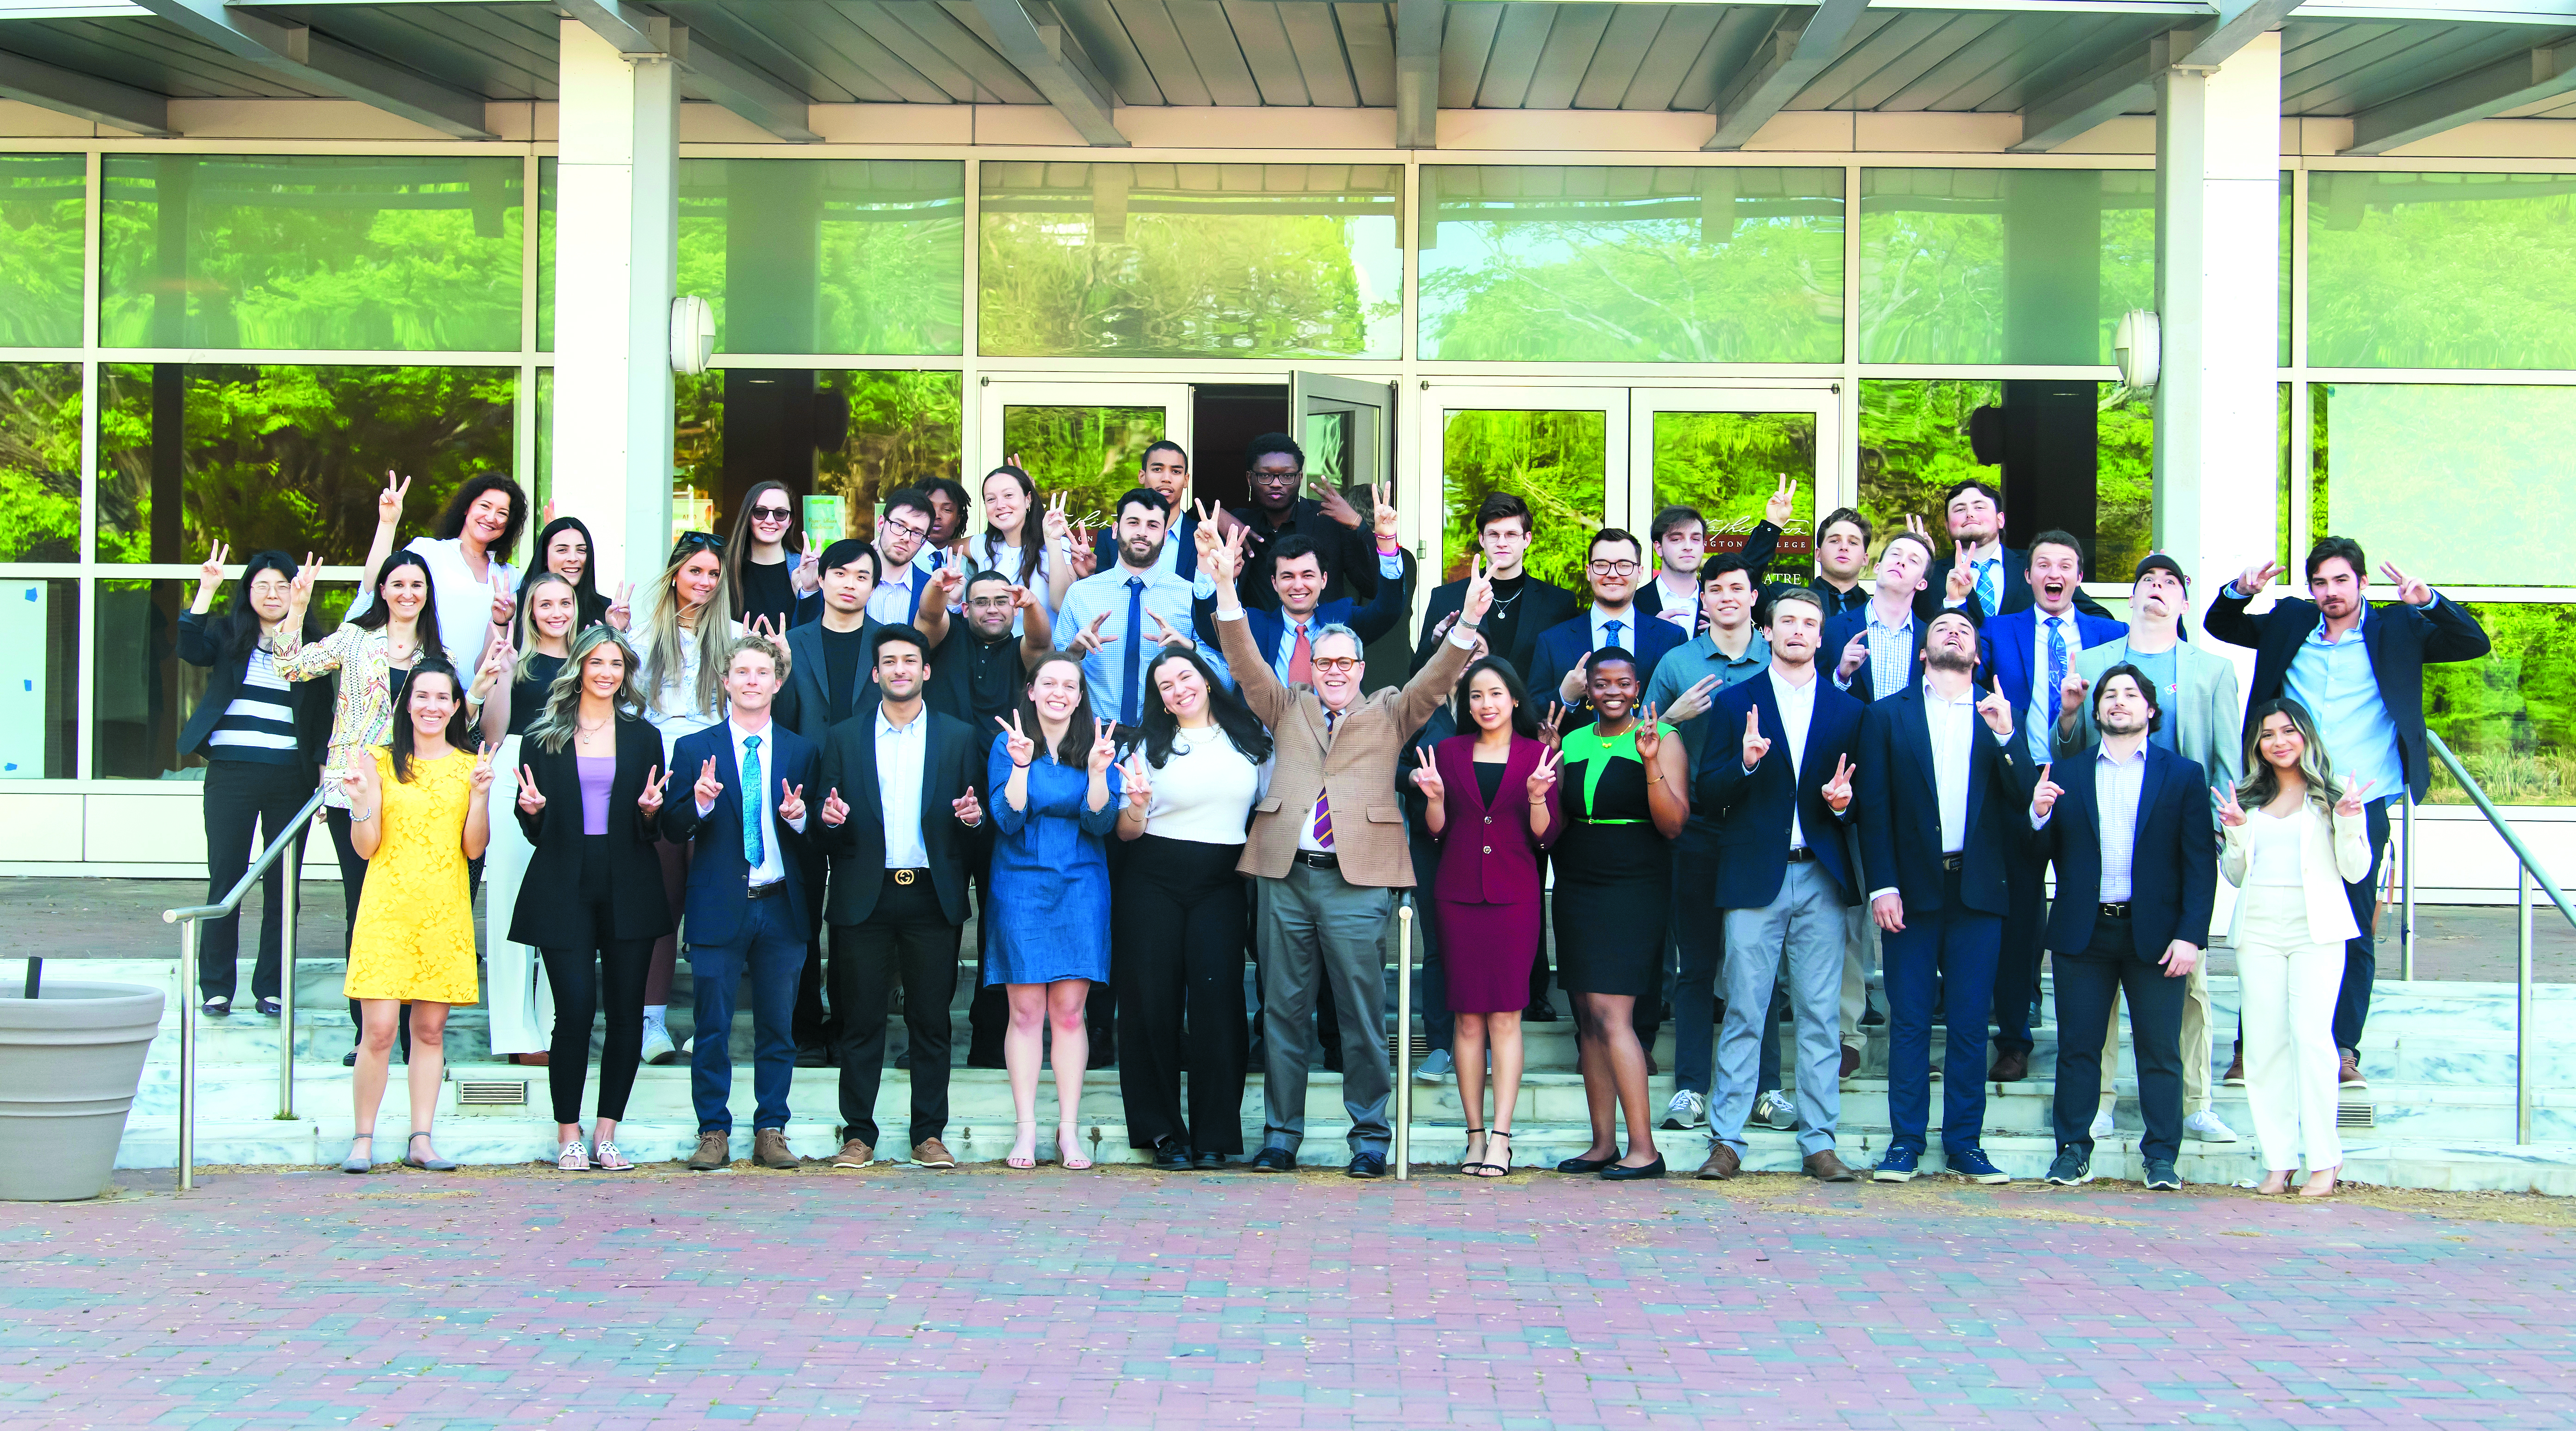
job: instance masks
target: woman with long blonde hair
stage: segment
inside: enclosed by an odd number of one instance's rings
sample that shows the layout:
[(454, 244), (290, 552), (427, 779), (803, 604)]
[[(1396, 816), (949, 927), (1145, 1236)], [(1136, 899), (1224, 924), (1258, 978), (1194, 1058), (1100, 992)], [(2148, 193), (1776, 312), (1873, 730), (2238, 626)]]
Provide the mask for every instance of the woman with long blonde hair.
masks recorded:
[[(651, 604), (633, 644), (642, 666), (638, 683), (644, 704), (643, 716), (662, 736), (665, 768), (679, 739), (719, 723), (726, 717), (722, 681), (732, 643), (744, 633), (732, 613), (724, 540), (712, 532), (692, 531), (680, 535), (663, 572), (651, 586)], [(666, 934), (654, 946), (645, 996), (642, 1058), (656, 1064), (676, 1061), (683, 1052), (667, 1033), (666, 1012), (678, 954), (677, 938)], [(663, 841), (657, 846), (671, 925), (675, 929), (686, 898), (687, 847)]]
[[(518, 1065), (545, 1066), (553, 1011), (552, 999), (537, 965), (535, 950), (506, 936), (532, 851), (516, 820), (493, 820), (485, 867), (489, 1051)], [(530, 575), (522, 586), (513, 621), (517, 658), (509, 681), (498, 684), (494, 701), (506, 703), (503, 730), (495, 763), (494, 803), (506, 811), (518, 797), (521, 737), (544, 711), (546, 695), (565, 665), (585, 604), (580, 584), (566, 575), (546, 569)]]

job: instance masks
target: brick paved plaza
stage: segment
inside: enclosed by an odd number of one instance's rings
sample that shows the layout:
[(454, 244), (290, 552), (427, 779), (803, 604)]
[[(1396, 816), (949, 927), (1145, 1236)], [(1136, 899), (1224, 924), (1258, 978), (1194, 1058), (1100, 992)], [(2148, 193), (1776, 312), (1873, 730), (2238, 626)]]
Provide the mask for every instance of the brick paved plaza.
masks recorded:
[(2310, 1206), (2217, 1188), (2152, 1198), (2132, 1185), (1822, 1189), (1787, 1178), (1614, 1187), (1541, 1173), (1483, 1186), (1435, 1171), (1404, 1187), (1316, 1175), (1165, 1176), (1132, 1167), (1035, 1171), (583, 1175), (214, 1173), (183, 1197), (159, 1174), (124, 1173), (118, 1196), (91, 1204), (0, 1208), (0, 1425), (665, 1427), (722, 1422), (939, 1426), (2357, 1425), (2566, 1426), (2575, 1415), (2576, 1240), (2562, 1205), (2528, 1197), (2376, 1193)]

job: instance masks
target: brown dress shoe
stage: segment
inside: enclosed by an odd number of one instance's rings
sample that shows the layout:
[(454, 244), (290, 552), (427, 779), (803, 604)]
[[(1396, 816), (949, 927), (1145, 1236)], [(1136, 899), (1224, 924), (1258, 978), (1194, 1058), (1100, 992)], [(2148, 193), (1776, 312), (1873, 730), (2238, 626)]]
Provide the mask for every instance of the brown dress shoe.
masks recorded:
[(774, 1170), (795, 1170), (801, 1166), (801, 1160), (789, 1150), (783, 1129), (756, 1129), (754, 1144), (754, 1162), (761, 1167)]
[(2240, 1046), (2235, 1052), (2229, 1065), (2222, 1076), (2223, 1086), (2238, 1087), (2244, 1086), (2246, 1080), (2243, 1054)]
[(941, 1169), (953, 1168), (957, 1165), (954, 1157), (940, 1139), (934, 1138), (922, 1142), (913, 1149), (912, 1160), (916, 1166)]
[(702, 1131), (696, 1151), (686, 1162), (687, 1168), (697, 1171), (719, 1170), (730, 1165), (729, 1135), (721, 1131)]
[(1712, 1145), (1708, 1158), (1696, 1173), (1697, 1178), (1708, 1180), (1730, 1180), (1736, 1177), (1740, 1170), (1740, 1157), (1731, 1146), (1723, 1142), (1717, 1142)]
[(1835, 1151), (1827, 1149), (1806, 1156), (1802, 1162), (1802, 1170), (1808, 1176), (1820, 1182), (1844, 1183), (1857, 1181), (1856, 1174), (1840, 1161)]
[(1861, 1066), (1862, 1056), (1860, 1048), (1852, 1045), (1844, 1045), (1841, 1049), (1839, 1078), (1847, 1080), (1855, 1076)]
[(2345, 1049), (2341, 1051), (2338, 1082), (2340, 1086), (2364, 1088), (2368, 1086), (2360, 1066), (2357, 1050)]
[(1998, 1083), (2021, 1081), (2029, 1077), (2028, 1053), (2016, 1051), (2005, 1051), (1998, 1055), (1989, 1073), (1989, 1080)]
[(873, 1147), (858, 1138), (847, 1139), (832, 1161), (831, 1167), (836, 1170), (858, 1170), (869, 1166), (873, 1160)]

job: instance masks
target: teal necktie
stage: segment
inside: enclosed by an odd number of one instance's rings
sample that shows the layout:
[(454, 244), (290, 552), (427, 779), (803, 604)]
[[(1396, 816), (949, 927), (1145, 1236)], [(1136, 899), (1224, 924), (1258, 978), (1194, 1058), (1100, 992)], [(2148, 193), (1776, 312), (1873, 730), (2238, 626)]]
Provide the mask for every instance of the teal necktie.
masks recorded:
[(763, 863), (764, 851), (762, 814), (764, 809), (761, 762), (758, 752), (761, 737), (745, 736), (742, 769), (744, 788), (744, 850), (747, 866), (755, 870)]

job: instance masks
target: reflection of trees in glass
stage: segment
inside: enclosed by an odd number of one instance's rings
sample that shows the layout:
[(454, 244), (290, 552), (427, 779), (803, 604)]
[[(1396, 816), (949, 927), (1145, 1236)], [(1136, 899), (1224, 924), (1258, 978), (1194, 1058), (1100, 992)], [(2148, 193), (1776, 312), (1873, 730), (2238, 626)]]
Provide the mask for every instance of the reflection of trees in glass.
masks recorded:
[[(101, 342), (113, 346), (512, 350), (520, 346), (523, 172), (519, 158), (110, 155), (104, 163)], [(181, 206), (177, 222), (164, 222), (166, 205)]]
[(1939, 544), (1946, 551), (1946, 530), (1931, 518), (1941, 510), (1941, 493), (1952, 484), (1973, 478), (1999, 484), (1999, 469), (1975, 462), (1968, 431), (1969, 416), (1977, 407), (2001, 403), (2000, 382), (1976, 379), (1863, 380), (1859, 426), (1859, 510), (1870, 520), (1877, 542), (1902, 529), (1909, 514), (1931, 521)]
[(1448, 413), (1443, 435), (1444, 581), (1463, 576), (1476, 549), (1475, 511), (1486, 496), (1498, 491), (1518, 494), (1532, 509), (1536, 529), (1524, 563), (1530, 574), (1562, 586), (1583, 589), (1582, 564), (1590, 535), (1601, 527), (1606, 494), (1606, 416), (1596, 411), (1461, 410)]
[[(1779, 544), (1776, 565), (1783, 574), (1802, 578), (1812, 571), (1812, 531), (1815, 514), (1816, 421), (1812, 413), (1691, 413), (1666, 411), (1653, 414), (1653, 484), (1655, 506), (1686, 505), (1698, 509), (1708, 523), (1712, 550), (1736, 548), (1759, 520), (1781, 473), (1799, 482), (1794, 515)], [(1650, 540), (1650, 513), (1641, 516), (1638, 535)]]
[(956, 161), (691, 159), (680, 162), (678, 291), (705, 297), (716, 314), (718, 351), (953, 355), (962, 352), (964, 165)]
[(673, 518), (675, 531), (686, 530), (697, 523), (700, 514), (711, 514), (724, 493), (723, 457), (724, 375), (720, 370), (693, 375), (675, 375)]
[(78, 364), (0, 364), (0, 561), (77, 562), (80, 519), (80, 369)]
[[(2097, 455), (2094, 549), (2087, 571), (2088, 580), (2127, 581), (2137, 562), (2152, 549), (2153, 515), (2153, 410), (2150, 398), (2132, 395), (2116, 406), (2100, 406), (2096, 415)], [(2098, 384), (2102, 402), (2107, 403), (2117, 384)]]
[(86, 159), (80, 154), (0, 155), (0, 346), (75, 346), (81, 343)]
[[(2360, 540), (2374, 561), (2389, 561), (2431, 582), (2547, 586), (2568, 584), (2565, 564), (2551, 544), (2532, 540), (2533, 532), (2561, 532), (2576, 524), (2576, 480), (2569, 477), (2568, 452), (2576, 442), (2576, 388), (2454, 384), (2335, 384), (2315, 385), (2333, 470), (2320, 504), (2330, 531)], [(2427, 520), (2426, 498), (2438, 495), (2438, 520)]]
[(2144, 171), (1875, 169), (1863, 171), (1860, 292), (1861, 360), (1867, 362), (2108, 364), (2111, 336), (2123, 311), (2153, 305), (2155, 253), (2153, 175)]
[(959, 477), (962, 460), (962, 375), (954, 371), (846, 370), (818, 374), (818, 387), (847, 399), (850, 415), (848, 438), (840, 448), (818, 454), (816, 490), (843, 497), (846, 518), (855, 535), (873, 536), (875, 504), (893, 489), (935, 476)]
[(1004, 411), (1004, 462), (1016, 453), (1043, 494), (1068, 493), (1070, 516), (1098, 524), (1115, 521), (1113, 505), (1120, 495), (1137, 485), (1146, 448), (1165, 436), (1165, 412), (1159, 407), (1008, 406)]
[(1426, 170), (1438, 238), (1421, 251), (1420, 322), (1423, 357), (1490, 361), (1833, 362), (1842, 358), (1842, 174), (1828, 170), (1481, 167)]
[[(2576, 605), (2468, 603), (2494, 643), (2492, 656), (2480, 661), (2432, 665), (2425, 667), (2425, 710), (2428, 726), (2450, 744), (2492, 799), (2505, 805), (2562, 805), (2576, 801)], [(2468, 799), (2437, 760), (2433, 765), (2432, 803), (2466, 804)]]
[[(502, 368), (425, 368), (119, 364), (101, 368), (98, 557), (105, 561), (196, 562), (217, 536), (244, 554), (266, 547), (317, 552), (326, 565), (354, 565), (362, 559), (375, 525), (375, 498), (389, 469), (412, 476), (401, 536), (424, 535), (456, 485), (478, 472), (511, 468), (514, 370)], [(156, 456), (156, 424), (182, 418), (176, 430), (164, 430), (170, 462)], [(164, 503), (181, 493), (181, 521), (169, 523)]]
[(2323, 367), (2576, 368), (2576, 295), (2545, 275), (2564, 275), (2576, 267), (2576, 175), (2384, 173), (2320, 171), (2311, 174), (2308, 246), (2309, 363)]

